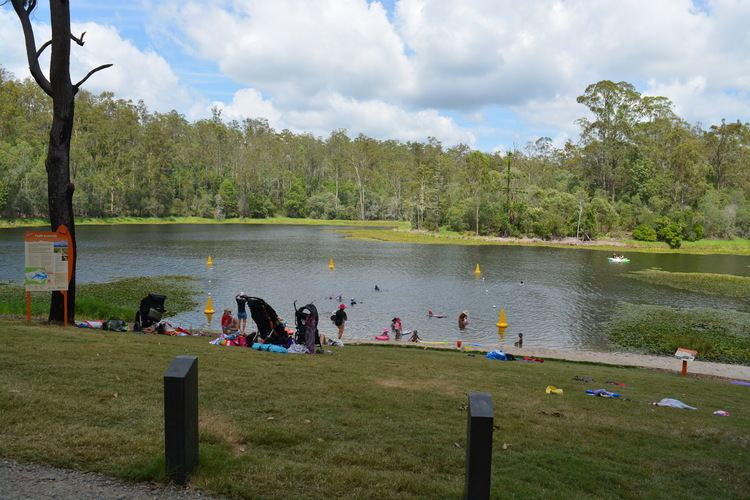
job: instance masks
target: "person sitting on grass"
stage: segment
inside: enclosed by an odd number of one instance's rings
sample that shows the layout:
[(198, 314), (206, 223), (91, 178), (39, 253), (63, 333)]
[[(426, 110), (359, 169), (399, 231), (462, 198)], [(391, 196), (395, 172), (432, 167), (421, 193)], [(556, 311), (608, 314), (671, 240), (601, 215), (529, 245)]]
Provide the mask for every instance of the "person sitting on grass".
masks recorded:
[(227, 333), (233, 321), (233, 317), (231, 313), (231, 309), (226, 308), (228, 309), (224, 309), (223, 314), (221, 318), (221, 325), (222, 333)]

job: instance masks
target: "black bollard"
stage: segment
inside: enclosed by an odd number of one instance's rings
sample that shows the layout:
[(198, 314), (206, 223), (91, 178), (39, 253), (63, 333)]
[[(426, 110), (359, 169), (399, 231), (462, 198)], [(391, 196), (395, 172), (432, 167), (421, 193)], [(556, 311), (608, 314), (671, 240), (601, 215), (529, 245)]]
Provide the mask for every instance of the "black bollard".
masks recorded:
[(490, 499), (490, 494), (492, 449), (493, 439), (493, 425), (494, 419), (492, 397), (487, 393), (469, 393), (467, 432), (465, 485), (464, 498), (472, 500), (477, 499)]
[(165, 459), (166, 471), (169, 478), (179, 484), (185, 484), (198, 460), (198, 358), (194, 356), (177, 356), (164, 374), (164, 414), (165, 436)]

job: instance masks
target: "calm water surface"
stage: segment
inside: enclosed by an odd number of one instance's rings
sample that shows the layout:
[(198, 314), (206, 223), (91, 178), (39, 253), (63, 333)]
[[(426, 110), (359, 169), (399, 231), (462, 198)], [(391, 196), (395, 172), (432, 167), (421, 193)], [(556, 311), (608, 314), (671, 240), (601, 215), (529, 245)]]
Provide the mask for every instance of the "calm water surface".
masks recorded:
[[(669, 271), (723, 273), (750, 276), (750, 257), (647, 254), (632, 253), (630, 264), (609, 264), (606, 252), (544, 248), (398, 244), (348, 240), (327, 228), (302, 226), (205, 225), (126, 225), (122, 226), (82, 226), (78, 228), (78, 282), (100, 282), (119, 277), (174, 274), (191, 275), (199, 280), (198, 308), (169, 320), (187, 327), (206, 325), (202, 311), (207, 291), (211, 291), (217, 312), (227, 306), (235, 308), (233, 297), (239, 291), (264, 298), (283, 317), (293, 322), (293, 301), (315, 303), (321, 312), (321, 331), (334, 331), (327, 318), (339, 303), (328, 298), (341, 294), (347, 303), (353, 297), (359, 304), (348, 308), (347, 336), (369, 339), (388, 326), (393, 315), (401, 317), (406, 330), (417, 329), (424, 340), (454, 340), (460, 338), (468, 342), (498, 342), (495, 326), (500, 308), (504, 308), (510, 325), (502, 343), (512, 344), (519, 332), (524, 332), (524, 345), (579, 350), (613, 350), (602, 334), (602, 323), (608, 320), (619, 301), (686, 307), (714, 307), (750, 311), (749, 302), (711, 297), (650, 285), (623, 276), (627, 271), (656, 267)], [(20, 282), (23, 270), (23, 229), (0, 230), (0, 280)], [(457, 315), (466, 308), (472, 322), (463, 333), (457, 329)], [(446, 319), (427, 318), (428, 309), (448, 315)], [(472, 271), (478, 262), (485, 278), (476, 280)], [(214, 269), (208, 270), (205, 265), (208, 254), (214, 258)], [(328, 257), (335, 258), (336, 271), (327, 270)], [(376, 283), (384, 291), (374, 292)]]

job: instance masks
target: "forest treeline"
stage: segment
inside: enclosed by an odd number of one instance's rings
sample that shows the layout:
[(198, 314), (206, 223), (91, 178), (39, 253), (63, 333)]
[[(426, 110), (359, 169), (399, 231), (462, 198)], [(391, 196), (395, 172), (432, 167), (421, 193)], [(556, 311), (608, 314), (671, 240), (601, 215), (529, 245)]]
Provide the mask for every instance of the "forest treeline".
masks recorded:
[[(580, 139), (557, 148), (549, 138), (541, 138), (513, 152), (488, 154), (462, 145), (446, 147), (432, 137), (424, 142), (379, 140), (362, 135), (353, 138), (338, 129), (325, 138), (274, 130), (261, 117), (225, 123), (217, 110), (211, 118), (191, 122), (177, 112), (153, 113), (141, 102), (124, 101), (107, 92), (97, 96), (82, 90), (77, 99), (71, 154), (71, 174), (75, 187), (74, 204), (77, 215), (90, 217), (139, 216), (267, 217), (274, 215), (321, 218), (410, 220), (413, 227), (434, 230), (442, 228), (488, 235), (595, 238), (632, 232), (639, 239), (667, 241), (674, 246), (684, 239), (750, 237), (750, 123), (724, 122), (706, 127), (690, 124), (676, 115), (668, 98), (641, 95), (630, 83), (603, 81), (588, 86), (578, 100), (581, 105)], [(45, 217), (47, 212), (46, 157), (52, 101), (30, 80), (19, 81), (0, 67), (0, 211), (5, 218)]]

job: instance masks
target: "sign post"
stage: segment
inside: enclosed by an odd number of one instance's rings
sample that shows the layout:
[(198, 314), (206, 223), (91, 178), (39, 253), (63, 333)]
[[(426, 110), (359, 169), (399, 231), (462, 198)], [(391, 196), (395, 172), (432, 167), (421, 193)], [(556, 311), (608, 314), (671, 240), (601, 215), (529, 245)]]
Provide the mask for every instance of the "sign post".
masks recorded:
[(681, 376), (687, 376), (687, 365), (689, 361), (694, 361), (694, 360), (698, 353), (697, 351), (685, 348), (679, 347), (673, 356), (682, 361)]
[(31, 292), (40, 291), (57, 291), (63, 294), (64, 310), (64, 319), (63, 326), (67, 326), (68, 314), (68, 304), (67, 293), (72, 274), (74, 254), (71, 236), (66, 225), (61, 225), (56, 232), (40, 231), (27, 231), (24, 238), (25, 254), (24, 281), (26, 300), (26, 311), (27, 321), (31, 321)]

